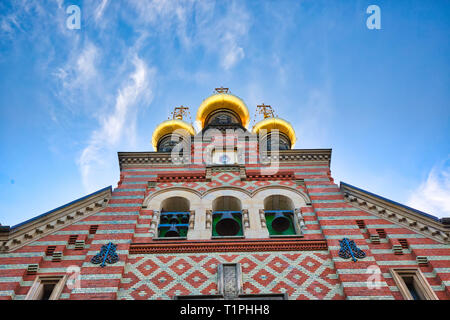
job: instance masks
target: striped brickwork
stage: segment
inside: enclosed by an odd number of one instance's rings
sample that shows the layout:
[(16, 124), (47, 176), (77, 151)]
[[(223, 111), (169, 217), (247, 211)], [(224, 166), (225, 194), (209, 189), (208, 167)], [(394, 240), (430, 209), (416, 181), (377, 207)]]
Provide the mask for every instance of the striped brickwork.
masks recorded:
[[(331, 177), (328, 160), (297, 160), (281, 161), (278, 175), (266, 176), (260, 174), (261, 166), (255, 163), (244, 166), (247, 179), (242, 179), (242, 171), (208, 171), (205, 165), (200, 163), (190, 165), (146, 164), (133, 165), (121, 162), (120, 181), (112, 193), (107, 206), (99, 211), (11, 252), (0, 253), (0, 299), (24, 299), (37, 275), (64, 275), (71, 266), (80, 267), (80, 288), (64, 288), (61, 299), (168, 299), (178, 294), (217, 294), (216, 275), (218, 263), (240, 263), (243, 271), (243, 287), (246, 294), (287, 292), (290, 299), (403, 299), (390, 273), (391, 267), (419, 267), (439, 299), (450, 299), (450, 245), (432, 239), (361, 209), (349, 203)], [(202, 195), (214, 189), (232, 188), (241, 190), (250, 196), (259, 190), (268, 187), (296, 190), (310, 201), (300, 208), (306, 227), (301, 238), (293, 241), (327, 240), (328, 249), (317, 251), (302, 251), (179, 253), (130, 254), (130, 244), (157, 242), (149, 235), (155, 211), (161, 208), (142, 207), (152, 194), (179, 188), (186, 188)], [(99, 252), (102, 246), (110, 242), (116, 244), (119, 261), (103, 268), (91, 262), (91, 258)], [(366, 257), (355, 262), (338, 257), (339, 243), (344, 237), (355, 241), (356, 245), (366, 253)], [(380, 269), (377, 289), (368, 288), (371, 274), (367, 271), (374, 266)], [(85, 243), (82, 249), (76, 247), (68, 241), (74, 235)], [(50, 246), (53, 252), (62, 252), (60, 262), (45, 254)], [(27, 266), (38, 264), (37, 274), (27, 274)], [(427, 265), (418, 265), (417, 257), (428, 257)], [(202, 153), (201, 148), (193, 151), (194, 161)], [(257, 157), (256, 153), (246, 152), (245, 159)], [(381, 232), (379, 244), (372, 239)]]
[[(344, 292), (348, 299), (403, 299), (390, 273), (390, 268), (413, 267), (418, 267), (423, 273), (439, 299), (450, 299), (449, 288), (450, 245), (437, 242), (413, 231), (379, 218), (348, 203), (344, 198), (338, 187), (331, 181), (305, 181), (312, 202), (312, 206), (318, 218), (321, 229), (328, 243), (330, 252), (337, 270), (339, 278), (344, 288)], [(338, 254), (340, 246), (338, 241), (345, 237), (355, 241), (358, 247), (366, 252), (366, 258), (356, 261), (342, 259)], [(371, 268), (379, 268), (380, 272), (378, 284), (378, 288), (370, 287), (369, 283), (373, 283)], [(399, 239), (406, 239), (408, 248), (395, 251), (394, 245), (400, 245)], [(426, 256), (429, 260), (428, 265), (419, 265), (416, 256)], [(379, 236), (381, 234), (380, 241), (373, 241), (371, 235)], [(362, 221), (364, 225), (358, 226), (357, 221)]]

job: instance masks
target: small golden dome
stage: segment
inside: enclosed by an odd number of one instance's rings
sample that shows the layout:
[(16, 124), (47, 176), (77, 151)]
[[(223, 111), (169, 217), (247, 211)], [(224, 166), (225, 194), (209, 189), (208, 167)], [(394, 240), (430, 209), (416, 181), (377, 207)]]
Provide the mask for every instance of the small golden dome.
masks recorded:
[(174, 119), (170, 119), (172, 120), (167, 120), (159, 124), (155, 130), (154, 131), (152, 137), (152, 144), (155, 151), (157, 151), (157, 148), (159, 140), (164, 136), (173, 132), (178, 129), (182, 129), (186, 132), (193, 136), (195, 133), (193, 126), (182, 120)]
[(219, 93), (211, 96), (205, 99), (200, 106), (197, 112), (196, 120), (202, 128), (204, 128), (206, 119), (211, 112), (221, 109), (227, 109), (232, 111), (239, 116), (243, 126), (247, 129), (250, 119), (248, 109), (244, 102), (238, 97), (228, 93)]
[(255, 124), (252, 130), (256, 135), (261, 129), (265, 129), (269, 132), (276, 129), (280, 132), (286, 135), (289, 139), (291, 143), (291, 150), (294, 145), (296, 141), (296, 137), (294, 129), (290, 123), (280, 118), (275, 117), (271, 117), (263, 120)]

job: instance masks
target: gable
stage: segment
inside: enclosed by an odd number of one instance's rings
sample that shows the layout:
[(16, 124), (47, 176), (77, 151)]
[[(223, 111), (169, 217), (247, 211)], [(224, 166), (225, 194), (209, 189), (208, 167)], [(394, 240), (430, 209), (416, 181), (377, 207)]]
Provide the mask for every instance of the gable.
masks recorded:
[(111, 186), (109, 186), (57, 208), (21, 223), (12, 227), (3, 226), (0, 230), (0, 252), (10, 252), (64, 228), (72, 224), (98, 212), (106, 206), (111, 196), (112, 190)]
[(444, 220), (385, 198), (345, 183), (341, 181), (340, 188), (347, 202), (353, 206), (380, 218), (384, 219), (402, 227), (406, 228), (443, 244), (450, 244), (450, 226), (445, 218)]

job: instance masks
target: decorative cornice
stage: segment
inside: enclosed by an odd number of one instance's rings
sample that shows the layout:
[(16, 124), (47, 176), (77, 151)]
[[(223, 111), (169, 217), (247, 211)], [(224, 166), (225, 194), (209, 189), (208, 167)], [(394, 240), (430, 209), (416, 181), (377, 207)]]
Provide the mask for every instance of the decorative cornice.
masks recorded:
[[(148, 165), (175, 165), (186, 166), (189, 162), (189, 157), (180, 157), (173, 160), (181, 163), (177, 164), (172, 162), (171, 156), (170, 152), (162, 153), (164, 152), (118, 152), (118, 157), (120, 168)], [(291, 150), (281, 150), (275, 153), (267, 152), (267, 154), (261, 157), (261, 162), (266, 163), (270, 161), (290, 162), (309, 161), (326, 161), (330, 165), (332, 149), (293, 149)]]
[(294, 180), (295, 178), (294, 174), (292, 173), (282, 173), (270, 175), (258, 174), (250, 174), (250, 172), (247, 176), (247, 180), (251, 181), (252, 180)]
[(210, 168), (212, 173), (221, 172), (240, 172), (241, 168), (246, 168), (242, 165), (208, 165), (207, 168)]
[(275, 161), (277, 160), (281, 162), (287, 162), (310, 161), (327, 161), (329, 166), (331, 161), (331, 157), (332, 149), (293, 149), (289, 150), (282, 150), (272, 153), (268, 151), (266, 156), (261, 156), (261, 162)]
[(205, 173), (200, 172), (194, 173), (182, 172), (184, 173), (178, 174), (169, 173), (165, 174), (158, 174), (157, 177), (157, 181), (158, 183), (165, 182), (177, 182), (181, 181), (185, 182), (202, 181), (206, 181), (207, 179)]
[(414, 209), (384, 198), (342, 182), (341, 181), (340, 188), (343, 193), (345, 198), (351, 205), (368, 212), (374, 215), (387, 220), (442, 243), (450, 244), (450, 230), (436, 218), (432, 216)]
[(0, 230), (0, 252), (11, 252), (29, 243), (39, 239), (100, 211), (106, 206), (111, 196), (112, 190), (111, 186), (98, 191), (62, 206), (20, 224), (2, 232)]
[(228, 239), (226, 240), (209, 240), (187, 241), (157, 241), (149, 243), (132, 243), (130, 246), (130, 254), (153, 254), (176, 253), (193, 253), (226, 252), (250, 252), (273, 251), (301, 251), (324, 250), (328, 250), (326, 240), (280, 239), (274, 240), (270, 239), (258, 240), (247, 240)]
[[(172, 162), (171, 153), (169, 152), (118, 152), (118, 156), (120, 168), (121, 170), (125, 167), (144, 165), (176, 165)], [(190, 159), (186, 157), (182, 159), (184, 164), (179, 164), (185, 166), (185, 164)], [(182, 157), (174, 159), (178, 162)]]

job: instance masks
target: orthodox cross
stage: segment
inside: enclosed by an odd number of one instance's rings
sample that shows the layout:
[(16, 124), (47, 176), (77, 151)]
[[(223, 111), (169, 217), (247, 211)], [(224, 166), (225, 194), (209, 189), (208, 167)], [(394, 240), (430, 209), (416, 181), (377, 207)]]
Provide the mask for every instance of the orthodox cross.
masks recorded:
[(173, 117), (173, 119), (182, 120), (183, 120), (184, 116), (187, 115), (188, 115), (189, 111), (188, 112), (189, 108), (187, 107), (181, 106), (179, 107), (175, 107), (173, 112), (171, 113)]
[(229, 93), (229, 88), (225, 88), (222, 86), (219, 88), (215, 88), (215, 92), (218, 93)]
[(265, 119), (271, 117), (275, 117), (273, 109), (270, 105), (265, 105), (264, 103), (261, 105), (257, 105), (257, 111), (259, 114), (263, 114), (264, 118)]

